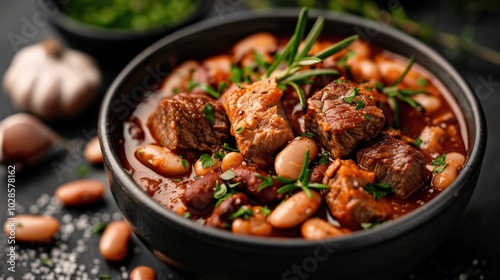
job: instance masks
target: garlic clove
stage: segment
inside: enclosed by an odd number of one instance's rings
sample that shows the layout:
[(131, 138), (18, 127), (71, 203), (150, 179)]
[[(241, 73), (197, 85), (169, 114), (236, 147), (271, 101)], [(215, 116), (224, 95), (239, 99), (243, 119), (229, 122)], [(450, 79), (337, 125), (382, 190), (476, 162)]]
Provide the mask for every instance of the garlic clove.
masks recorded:
[(8, 164), (14, 163), (27, 164), (32, 163), (47, 152), (59, 138), (59, 136), (47, 126), (35, 117), (24, 113), (19, 113), (8, 117), (0, 122), (0, 162)]

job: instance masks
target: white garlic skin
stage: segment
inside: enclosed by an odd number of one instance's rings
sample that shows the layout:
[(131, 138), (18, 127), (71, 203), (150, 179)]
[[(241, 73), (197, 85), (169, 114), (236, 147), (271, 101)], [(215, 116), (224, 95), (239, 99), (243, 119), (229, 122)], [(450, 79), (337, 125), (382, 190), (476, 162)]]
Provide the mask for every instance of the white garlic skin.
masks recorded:
[(16, 107), (22, 111), (32, 113), (48, 120), (61, 119), (61, 117), (75, 117), (89, 105), (99, 88), (101, 81), (101, 75), (94, 61), (90, 56), (78, 51), (67, 49), (63, 49), (57, 41), (53, 40), (49, 42), (59, 47), (61, 51), (54, 55), (47, 50), (47, 41), (34, 45), (26, 47), (19, 51), (13, 59), (9, 68), (5, 73), (3, 81), (5, 90)]

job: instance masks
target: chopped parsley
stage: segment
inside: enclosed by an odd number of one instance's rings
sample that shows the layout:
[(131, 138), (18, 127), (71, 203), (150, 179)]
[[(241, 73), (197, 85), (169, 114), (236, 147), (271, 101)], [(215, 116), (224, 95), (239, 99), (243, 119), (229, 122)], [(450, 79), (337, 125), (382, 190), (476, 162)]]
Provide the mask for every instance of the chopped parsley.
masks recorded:
[(23, 226), (23, 224), (19, 222), (16, 224), (17, 227), (22, 228)]
[(208, 121), (210, 125), (213, 125), (215, 120), (215, 110), (212, 104), (208, 103), (203, 107), (203, 109), (202, 111), (205, 116), (205, 117)]
[(420, 138), (416, 138), (414, 141), (414, 145), (418, 147), (420, 147), (422, 143), (422, 140)]
[(314, 138), (315, 136), (315, 134), (311, 132), (307, 131), (300, 134), (300, 136), (303, 136), (309, 138)]
[(77, 177), (82, 178), (87, 177), (89, 173), (89, 169), (85, 166), (80, 166), (75, 170)]
[(355, 101), (356, 103), (356, 108), (354, 109), (359, 110), (360, 110), (365, 107), (365, 103), (361, 100), (357, 100)]
[(341, 79), (338, 79), (334, 80), (335, 85), (336, 84), (340, 84), (339, 85), (343, 83), (343, 80)]
[(244, 71), (243, 69), (232, 64), (230, 72), (231, 76), (230, 77), (230, 81), (236, 83), (240, 83), (243, 81)]
[(225, 157), (225, 153), (222, 151), (217, 151), (216, 153), (215, 151), (214, 158), (217, 159), (221, 160)]
[(231, 147), (232, 146), (228, 143), (224, 143), (222, 146), (223, 149), (230, 151), (236, 152), (240, 152), (239, 149)]
[(395, 193), (395, 189), (389, 184), (385, 183), (367, 183), (363, 188), (365, 191), (374, 196), (374, 197), (377, 201), (378, 199), (388, 195), (393, 194)]
[(417, 84), (423, 87), (427, 86), (427, 80), (425, 78), (421, 77), (420, 76), (417, 80)]
[(367, 120), (369, 120), (367, 121), (371, 120), (371, 115), (369, 114), (365, 114), (363, 117)]
[(184, 218), (189, 219), (191, 217), (191, 213), (189, 212), (185, 212), (183, 216)]
[(342, 100), (346, 103), (352, 104), (354, 101), (354, 97), (358, 95), (359, 95), (359, 88), (353, 88), (353, 89), (349, 96), (347, 97), (342, 98)]
[(109, 275), (99, 275), (98, 279), (99, 278), (101, 280), (106, 280), (111, 279), (113, 278)]
[(265, 217), (270, 216), (268, 215), (272, 212), (271, 211), (268, 207), (267, 205), (261, 208), (262, 213)]
[(102, 234), (107, 226), (107, 223), (103, 223), (105, 222), (101, 223), (100, 223), (94, 226), (92, 230), (92, 233), (97, 234)]
[(442, 155), (431, 162), (430, 165), (435, 167), (432, 172), (432, 173), (436, 174), (437, 173), (441, 173), (447, 165), (445, 159), (446, 161), (446, 155), (444, 152)]
[(248, 208), (248, 206), (241, 206), (238, 210), (230, 215), (229, 216), (229, 220), (233, 220), (240, 217), (246, 220), (247, 219), (254, 214), (251, 208)]
[(209, 154), (204, 154), (200, 156), (200, 160), (204, 169), (209, 168), (215, 165), (216, 162), (215, 161)]
[(318, 161), (319, 164), (327, 164), (329, 163), (329, 159), (330, 155), (328, 152), (326, 152), (322, 154)]
[(239, 127), (236, 129), (236, 133), (239, 134), (242, 132), (243, 128), (244, 127)]
[(50, 260), (47, 258), (43, 258), (42, 261), (43, 265), (48, 267), (49, 265), (50, 267)]
[(218, 86), (217, 92), (220, 94), (228, 87), (228, 84), (226, 82), (222, 81), (221, 81)]

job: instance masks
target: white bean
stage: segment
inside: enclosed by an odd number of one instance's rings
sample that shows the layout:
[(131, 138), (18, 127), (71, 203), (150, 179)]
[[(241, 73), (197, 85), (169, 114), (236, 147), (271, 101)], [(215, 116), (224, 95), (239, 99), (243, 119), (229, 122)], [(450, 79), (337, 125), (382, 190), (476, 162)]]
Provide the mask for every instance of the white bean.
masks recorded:
[(209, 173), (213, 172), (217, 170), (219, 165), (219, 159), (217, 159), (211, 158), (214, 160), (214, 164), (213, 165), (206, 168), (203, 167), (203, 162), (199, 159), (197, 160), (193, 166), (193, 168), (196, 174), (199, 176), (205, 175)]
[(321, 197), (316, 191), (311, 191), (312, 196), (309, 198), (304, 191), (300, 191), (292, 196), (284, 202), (278, 205), (274, 210), (268, 217), (268, 221), (273, 227), (280, 228), (290, 228), (295, 226), (299, 224), (314, 214), (319, 207), (321, 203)]
[(457, 178), (459, 170), (465, 162), (465, 156), (459, 153), (454, 152), (447, 154), (445, 160), (446, 166), (443, 171), (434, 175), (432, 183), (433, 183), (433, 186), (439, 189), (445, 189)]
[(143, 164), (152, 170), (161, 175), (169, 177), (183, 175), (189, 172), (190, 168), (189, 162), (172, 152), (167, 148), (156, 145), (149, 144), (141, 147), (137, 149), (135, 155), (138, 160)]
[(235, 168), (242, 165), (244, 161), (244, 157), (241, 153), (235, 152), (230, 152), (222, 159), (221, 166), (221, 171), (224, 172), (231, 168)]
[(266, 33), (262, 32), (263, 33), (257, 33), (246, 37), (239, 41), (233, 48), (233, 57), (235, 61), (239, 61), (247, 54), (255, 50), (256, 51), (265, 56), (272, 52), (276, 50), (278, 46), (278, 41), (276, 37), (270, 33)]
[(332, 237), (344, 235), (344, 232), (338, 228), (323, 220), (318, 218), (314, 218), (306, 221), (301, 227), (301, 233), (304, 238), (310, 240), (319, 240), (327, 238)]
[(432, 113), (436, 111), (441, 107), (441, 103), (440, 99), (434, 96), (430, 95), (423, 94), (420, 94), (412, 96), (412, 100), (413, 99), (419, 103), (428, 113)]
[(311, 160), (315, 158), (318, 153), (318, 149), (317, 145), (314, 140), (307, 137), (300, 136), (294, 139), (290, 142), (287, 145), (275, 158), (275, 170), (278, 175), (282, 177), (293, 179), (297, 179), (303, 165), (304, 157), (308, 149), (309, 151), (309, 159)]
[(380, 80), (380, 75), (378, 71), (377, 65), (372, 60), (364, 58), (365, 59), (362, 59), (356, 60), (348, 64), (351, 68), (351, 72), (355, 80), (358, 81), (372, 82)]

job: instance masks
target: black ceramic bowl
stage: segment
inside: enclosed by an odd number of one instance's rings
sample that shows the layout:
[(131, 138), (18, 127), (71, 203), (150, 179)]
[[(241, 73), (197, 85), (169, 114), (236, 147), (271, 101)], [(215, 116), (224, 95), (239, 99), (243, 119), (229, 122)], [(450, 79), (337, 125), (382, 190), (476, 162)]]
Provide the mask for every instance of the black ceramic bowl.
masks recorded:
[[(142, 100), (142, 93), (150, 88), (145, 81), (153, 76), (151, 69), (167, 73), (172, 67), (169, 62), (174, 56), (176, 64), (190, 58), (200, 59), (218, 52), (246, 35), (260, 31), (268, 31), (280, 34), (292, 34), (299, 10), (275, 10), (264, 14), (243, 13), (226, 16), (223, 21), (215, 19), (200, 23), (167, 36), (144, 51), (125, 68), (110, 87), (102, 105), (99, 120), (99, 134), (108, 179), (115, 199), (124, 217), (130, 224), (136, 235), (161, 259), (171, 265), (211, 278), (243, 279), (324, 279), (391, 279), (401, 277), (427, 258), (446, 237), (463, 212), (475, 188), (485, 150), (486, 128), (481, 107), (462, 77), (438, 54), (422, 43), (394, 29), (384, 26), (375, 32), (373, 28), (377, 24), (358, 17), (331, 13), (325, 14), (326, 22), (323, 34), (350, 35), (358, 32), (365, 39), (381, 47), (408, 57), (413, 54), (417, 62), (433, 73), (449, 90), (463, 113), (467, 127), (468, 159), (456, 181), (436, 198), (413, 212), (385, 226), (337, 238), (316, 242), (299, 239), (277, 239), (235, 235), (230, 232), (202, 226), (164, 209), (137, 186), (120, 161), (123, 121), (130, 116), (136, 103)], [(318, 14), (311, 12), (310, 25)]]

